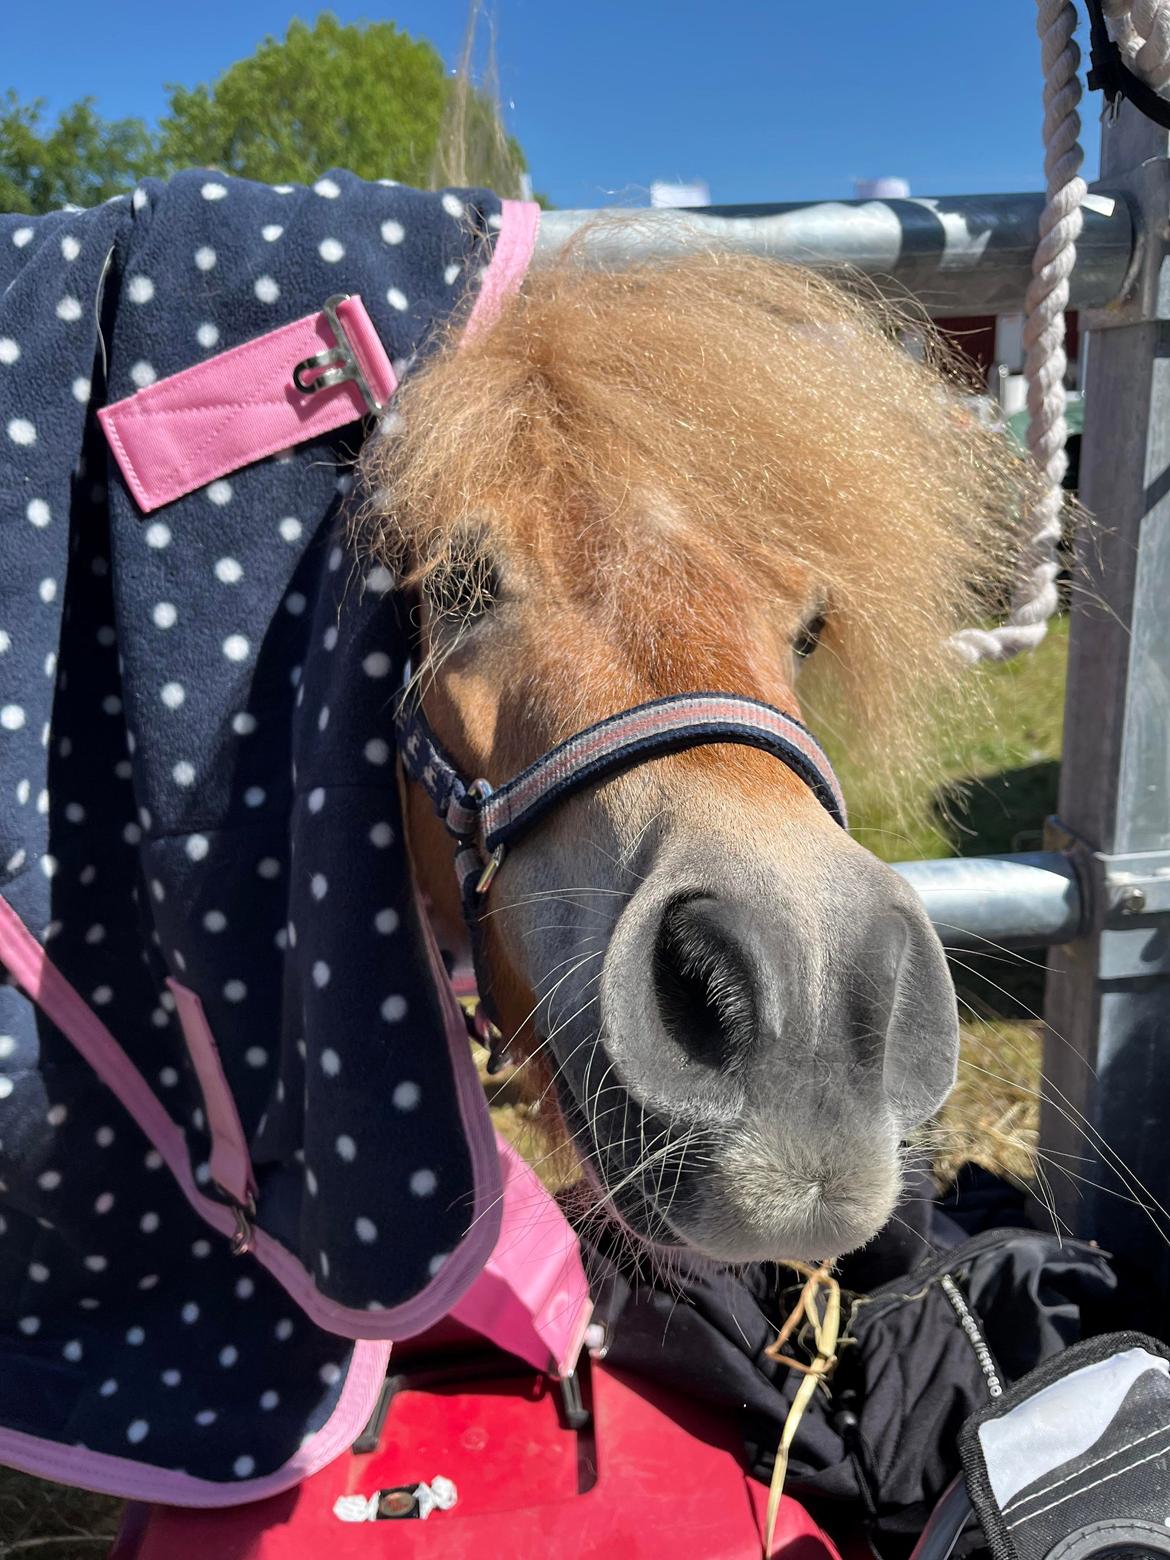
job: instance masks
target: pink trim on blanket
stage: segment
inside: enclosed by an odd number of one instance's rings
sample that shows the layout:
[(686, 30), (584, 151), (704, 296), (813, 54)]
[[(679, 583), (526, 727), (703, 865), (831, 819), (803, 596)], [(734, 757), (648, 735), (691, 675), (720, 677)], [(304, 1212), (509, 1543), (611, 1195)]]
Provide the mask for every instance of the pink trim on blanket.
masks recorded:
[(469, 340), (496, 316), (504, 299), (518, 288), (531, 262), (539, 229), (541, 211), (537, 203), (504, 199), (501, 204), (501, 223), (492, 258), (483, 274), (480, 289), (464, 330), (464, 339)]
[(212, 1508), (240, 1504), (278, 1494), (318, 1471), (346, 1451), (369, 1420), (384, 1380), (390, 1353), (389, 1343), (356, 1342), (339, 1400), (329, 1419), (280, 1468), (265, 1476), (220, 1483), (81, 1447), (67, 1447), (18, 1431), (0, 1429), (0, 1464), (42, 1477), (130, 1499), (164, 1502), (182, 1506)]
[[(423, 935), (445, 1023), (461, 1117), (467, 1142), (475, 1190), (468, 1232), (428, 1287), (397, 1306), (375, 1311), (349, 1309), (317, 1291), (312, 1276), (286, 1248), (258, 1226), (253, 1230), (251, 1252), (320, 1328), (347, 1338), (387, 1339), (414, 1336), (450, 1311), (486, 1263), (496, 1243), (501, 1219), (501, 1174), (490, 1119), (471, 1055), (461, 1014), (448, 986), (433, 935), (424, 919)], [(230, 1208), (201, 1192), (192, 1174), (185, 1137), (105, 1025), (58, 970), (6, 900), (0, 897), (0, 958), (29, 997), (36, 1002), (118, 1098), (163, 1158), (190, 1205), (205, 1221), (229, 1237), (236, 1228)]]
[(497, 1133), (497, 1147), (504, 1174), (503, 1219), (499, 1239), (489, 1261), (467, 1293), (454, 1306), (451, 1314), (465, 1325), (539, 1369), (563, 1378), (573, 1372), (593, 1308), (576, 1235), (556, 1202), (521, 1156)]
[[(362, 418), (371, 410), (353, 379), (329, 386), (300, 391), (291, 378), (299, 363), (324, 352), (338, 354), (338, 341), (324, 311), (288, 324), (170, 376), (98, 411), (98, 417), (124, 478), (140, 508), (148, 513), (244, 466)], [(359, 296), (338, 303), (336, 312), (364, 376), (380, 405), (386, 405), (398, 383), (388, 356)]]

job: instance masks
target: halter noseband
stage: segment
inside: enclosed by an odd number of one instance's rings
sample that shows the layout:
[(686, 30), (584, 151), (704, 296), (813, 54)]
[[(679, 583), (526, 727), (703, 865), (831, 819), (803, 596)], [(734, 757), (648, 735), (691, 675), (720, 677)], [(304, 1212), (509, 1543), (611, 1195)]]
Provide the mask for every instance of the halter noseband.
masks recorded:
[(840, 826), (846, 827), (845, 805), (837, 780), (823, 751), (801, 722), (764, 703), (737, 695), (707, 692), (671, 695), (610, 716), (566, 739), (496, 790), (481, 778), (467, 783), (435, 737), (419, 704), (403, 702), (395, 724), (406, 773), (423, 787), (456, 843), (455, 863), (465, 914), (475, 944), (480, 900), (490, 886), (509, 848), (561, 801), (592, 784), (655, 757), (698, 746), (725, 742), (755, 747), (773, 755), (797, 775)]

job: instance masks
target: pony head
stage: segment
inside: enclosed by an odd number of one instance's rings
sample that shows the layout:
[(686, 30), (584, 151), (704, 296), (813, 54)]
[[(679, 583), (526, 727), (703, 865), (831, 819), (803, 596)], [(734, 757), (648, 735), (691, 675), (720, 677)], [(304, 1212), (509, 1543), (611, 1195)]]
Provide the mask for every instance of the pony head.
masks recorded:
[[(367, 446), (365, 542), (418, 601), (418, 693), (431, 726), (465, 774), (501, 784), (564, 738), (603, 717), (664, 695), (707, 690), (752, 696), (827, 730), (896, 790), (929, 747), (929, 733), (965, 675), (947, 637), (982, 614), (1003, 577), (1009, 522), (1031, 482), (1024, 464), (965, 411), (947, 372), (902, 350), (891, 313), (809, 271), (713, 254), (605, 273), (568, 258), (536, 274), (473, 340), (447, 339), (401, 388), (394, 431)], [(901, 879), (838, 826), (797, 776), (766, 753), (725, 743), (654, 758), (566, 800), (513, 850), (485, 900), (482, 945), (494, 1005), (510, 1038), (543, 1072), (599, 1201), (644, 1242), (733, 1261), (834, 1256), (866, 1242), (889, 1217), (899, 1190), (900, 1145), (948, 1094), (957, 1064), (957, 1008), (941, 948), (920, 905)], [(453, 941), (461, 921), (447, 836), (413, 786), (407, 808), (417, 870)]]

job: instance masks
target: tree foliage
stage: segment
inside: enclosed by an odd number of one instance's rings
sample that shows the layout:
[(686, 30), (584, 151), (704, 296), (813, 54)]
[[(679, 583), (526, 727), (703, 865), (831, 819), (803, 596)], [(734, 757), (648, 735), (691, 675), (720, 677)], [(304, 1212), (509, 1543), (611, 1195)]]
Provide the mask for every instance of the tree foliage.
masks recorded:
[(67, 204), (91, 206), (132, 187), (142, 175), (158, 170), (156, 145), (141, 119), (103, 120), (95, 110), (93, 98), (84, 98), (64, 110), (52, 126), (46, 125), (43, 101), (22, 103), (11, 90), (0, 99), (0, 210), (33, 214), (53, 210)]
[(344, 26), (326, 12), (312, 26), (293, 20), (283, 41), (266, 38), (253, 55), (230, 66), (212, 85), (170, 88), (170, 108), (160, 124), (159, 150), (166, 167), (207, 166), (262, 181), (310, 182), (328, 167), (345, 166), (365, 179), (388, 177), (416, 185), (426, 182), (437, 139), (446, 91), (443, 62), (429, 42), (413, 40), (390, 22)]
[(311, 182), (329, 167), (346, 167), (365, 179), (389, 178), (418, 186), (460, 182), (488, 184), (504, 196), (518, 195), (526, 164), (520, 146), (502, 128), (494, 86), (473, 87), (464, 71), (451, 79), (432, 44), (412, 38), (389, 21), (350, 26), (323, 12), (312, 25), (294, 19), (283, 39), (266, 38), (252, 55), (231, 65), (212, 82), (190, 88), (168, 85), (169, 106), (155, 130), (139, 119), (102, 120), (90, 98), (73, 104), (47, 125), (43, 101), (24, 103), (12, 91), (0, 99), (0, 210), (41, 213), (68, 203), (91, 205), (129, 189), (145, 174), (165, 176), (185, 166), (205, 166), (265, 182)]

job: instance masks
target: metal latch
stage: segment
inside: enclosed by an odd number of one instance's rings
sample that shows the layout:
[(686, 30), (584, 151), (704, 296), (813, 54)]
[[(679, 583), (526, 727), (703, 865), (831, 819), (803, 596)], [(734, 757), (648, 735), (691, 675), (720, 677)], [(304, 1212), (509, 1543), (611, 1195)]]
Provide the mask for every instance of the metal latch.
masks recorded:
[(292, 379), (297, 390), (304, 394), (311, 394), (349, 382), (356, 384), (371, 414), (380, 415), (386, 406), (378, 400), (363, 371), (355, 348), (337, 312), (338, 307), (349, 300), (350, 294), (338, 294), (329, 298), (323, 306), (323, 312), (335, 338), (335, 345), (298, 363), (293, 370)]

